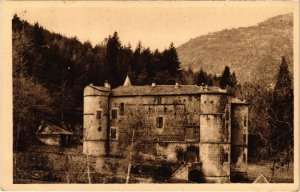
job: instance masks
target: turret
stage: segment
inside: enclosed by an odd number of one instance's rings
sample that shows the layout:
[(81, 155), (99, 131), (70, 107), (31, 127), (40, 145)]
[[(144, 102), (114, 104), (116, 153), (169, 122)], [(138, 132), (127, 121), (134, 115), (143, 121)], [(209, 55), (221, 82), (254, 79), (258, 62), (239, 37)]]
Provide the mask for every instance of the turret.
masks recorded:
[(248, 145), (248, 105), (246, 102), (235, 99), (231, 101), (231, 113), (232, 129), (231, 144), (232, 142), (231, 151), (231, 175), (233, 180), (231, 181), (236, 182), (240, 181), (236, 179), (247, 177), (247, 173)]
[(100, 156), (107, 154), (108, 142), (107, 143), (109, 126), (108, 125), (109, 105), (109, 101), (110, 87), (108, 83), (103, 87), (95, 86), (91, 84), (85, 87), (84, 92), (83, 98), (84, 102), (83, 117), (83, 153), (87, 155)]
[(222, 183), (229, 182), (230, 180), (230, 127), (225, 125), (225, 113), (226, 105), (228, 102), (228, 94), (223, 92), (217, 93), (210, 93), (208, 89), (204, 89), (208, 93), (202, 93), (200, 100), (200, 107), (201, 111), (200, 116), (200, 142), (199, 146), (200, 152), (200, 160), (202, 164), (202, 172), (204, 176), (205, 182), (211, 182)]

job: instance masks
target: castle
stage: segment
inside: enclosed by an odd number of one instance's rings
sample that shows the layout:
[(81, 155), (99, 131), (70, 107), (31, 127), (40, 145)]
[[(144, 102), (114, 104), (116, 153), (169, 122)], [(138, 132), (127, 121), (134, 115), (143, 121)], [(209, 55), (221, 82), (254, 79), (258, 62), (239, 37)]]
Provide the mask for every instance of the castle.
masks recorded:
[[(248, 104), (232, 97), (229, 93), (222, 89), (216, 87), (191, 85), (156, 85), (154, 82), (152, 85), (138, 86), (131, 85), (128, 75), (123, 85), (113, 89), (112, 90), (107, 82), (102, 86), (87, 85), (84, 90), (84, 105), (83, 116), (84, 122), (83, 126), (84, 132), (83, 149), (83, 153), (87, 155), (96, 156), (118, 155), (122, 153), (118, 146), (123, 143), (130, 143), (131, 136), (127, 136), (135, 133), (128, 130), (139, 130), (140, 136), (148, 143), (152, 145), (154, 149), (146, 150), (146, 154), (154, 160), (161, 160), (169, 162), (177, 162), (182, 161), (197, 162), (201, 162), (201, 172), (205, 178), (205, 182), (217, 182), (219, 183), (230, 182), (233, 175), (247, 172), (248, 121)], [(177, 151), (183, 152), (184, 156), (181, 160)]]

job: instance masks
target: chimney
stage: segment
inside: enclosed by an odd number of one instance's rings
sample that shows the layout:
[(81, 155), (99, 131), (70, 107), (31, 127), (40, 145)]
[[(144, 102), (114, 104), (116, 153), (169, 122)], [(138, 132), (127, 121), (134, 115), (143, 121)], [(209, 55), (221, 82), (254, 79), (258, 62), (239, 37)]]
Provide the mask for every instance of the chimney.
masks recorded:
[(107, 80), (106, 80), (104, 84), (104, 87), (108, 88), (109, 89), (110, 89), (110, 85)]
[(155, 85), (157, 84), (153, 82), (151, 85), (153, 87), (157, 86)]
[(179, 83), (177, 81), (175, 84), (175, 88), (178, 88), (179, 87)]

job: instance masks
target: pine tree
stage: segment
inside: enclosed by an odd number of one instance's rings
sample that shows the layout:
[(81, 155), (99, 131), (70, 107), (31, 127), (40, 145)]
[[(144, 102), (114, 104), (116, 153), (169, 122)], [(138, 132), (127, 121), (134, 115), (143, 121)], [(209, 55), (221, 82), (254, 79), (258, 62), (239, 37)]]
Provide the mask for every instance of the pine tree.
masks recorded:
[(106, 48), (105, 63), (108, 67), (109, 71), (109, 75), (108, 80), (111, 84), (113, 88), (114, 87), (121, 83), (118, 79), (120, 79), (121, 78), (117, 77), (118, 64), (119, 56), (121, 48), (121, 45), (118, 34), (116, 31), (113, 35), (114, 36), (109, 36), (106, 44)]
[(227, 66), (225, 66), (225, 68), (220, 79), (220, 87), (223, 89), (225, 89), (228, 84), (229, 86), (230, 80), (230, 68)]
[(270, 121), (269, 119), (270, 131), (269, 140), (270, 144), (270, 148), (273, 155), (278, 155), (279, 153), (292, 151), (290, 150), (293, 149), (293, 138), (294, 134), (293, 129), (294, 129), (293, 118), (294, 117), (293, 112), (293, 90), (291, 77), (288, 68), (285, 57), (282, 57), (282, 59), (278, 74), (276, 83), (273, 94), (273, 101), (271, 104), (269, 111)]
[(208, 82), (207, 73), (203, 71), (202, 67), (199, 72), (197, 77), (196, 82), (197, 85), (208, 84)]
[(237, 82), (237, 80), (235, 72), (231, 73), (230, 70), (231, 69), (227, 66), (226, 65), (222, 75), (220, 79), (220, 83), (219, 83), (221, 88), (224, 89), (228, 86), (231, 90), (236, 86)]

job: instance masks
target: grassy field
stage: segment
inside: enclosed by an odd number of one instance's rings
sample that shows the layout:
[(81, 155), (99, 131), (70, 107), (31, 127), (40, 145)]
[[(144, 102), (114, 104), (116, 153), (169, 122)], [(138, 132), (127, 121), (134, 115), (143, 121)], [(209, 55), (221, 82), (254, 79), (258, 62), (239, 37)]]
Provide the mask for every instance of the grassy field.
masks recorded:
[[(88, 183), (87, 170), (87, 161), (86, 156), (82, 155), (82, 147), (70, 148), (71, 149), (66, 148), (62, 149), (46, 146), (44, 147), (34, 147), (26, 152), (20, 152), (13, 155), (17, 163), (14, 167), (14, 183)], [(89, 157), (89, 161), (91, 180), (92, 183), (124, 183), (126, 174), (121, 174), (121, 169), (127, 171), (127, 167), (121, 166), (125, 163), (120, 159), (93, 157)], [(293, 183), (293, 162), (291, 162), (289, 167), (280, 165), (275, 168), (274, 174), (272, 177), (272, 161), (260, 161), (260, 162), (248, 164), (248, 182), (252, 183), (257, 177), (263, 174), (270, 183)], [(139, 178), (142, 176), (132, 171), (132, 183), (140, 182), (147, 183), (149, 178), (145, 175), (147, 177)]]
[(269, 182), (274, 183), (293, 183), (293, 173), (294, 171), (293, 162), (290, 164), (289, 169), (286, 165), (284, 166), (278, 166), (278, 168), (275, 167), (274, 176), (272, 176), (272, 170), (271, 172), (272, 165), (273, 165), (271, 161), (260, 161), (262, 162), (254, 163), (256, 164), (250, 163), (248, 165), (248, 173), (249, 181), (252, 182), (260, 175), (263, 174)]

